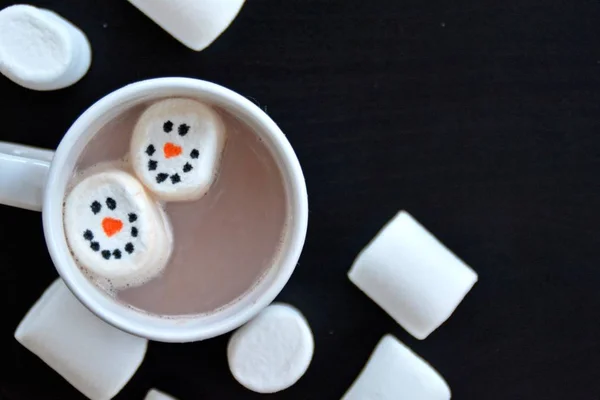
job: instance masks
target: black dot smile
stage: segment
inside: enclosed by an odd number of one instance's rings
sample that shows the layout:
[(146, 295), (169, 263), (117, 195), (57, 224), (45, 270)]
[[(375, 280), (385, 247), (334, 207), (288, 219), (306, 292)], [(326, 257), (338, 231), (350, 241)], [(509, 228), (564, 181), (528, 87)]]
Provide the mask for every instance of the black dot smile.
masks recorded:
[(170, 178), (173, 184), (179, 183), (181, 180), (181, 179), (178, 173), (171, 175), (171, 177)]
[(147, 147), (146, 152), (146, 153), (148, 156), (152, 156), (155, 152), (156, 151), (155, 147), (151, 144)]
[(168, 178), (169, 174), (163, 173), (159, 173), (158, 175), (157, 173), (156, 179), (157, 183), (161, 183), (165, 181)]

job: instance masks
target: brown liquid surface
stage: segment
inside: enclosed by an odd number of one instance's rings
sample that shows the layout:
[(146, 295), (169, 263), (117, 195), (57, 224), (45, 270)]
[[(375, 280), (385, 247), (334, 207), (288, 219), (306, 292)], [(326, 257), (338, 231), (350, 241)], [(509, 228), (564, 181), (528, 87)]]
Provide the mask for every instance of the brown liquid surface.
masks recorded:
[[(127, 289), (117, 293), (117, 299), (134, 307), (155, 314), (168, 316), (207, 313), (231, 303), (250, 290), (260, 279), (277, 257), (287, 221), (286, 194), (279, 168), (269, 151), (250, 128), (225, 112), (219, 111), (223, 117), (227, 130), (227, 140), (219, 175), (206, 196), (194, 202), (167, 202), (165, 209), (173, 228), (174, 245), (172, 256), (163, 274), (142, 286)], [(105, 126), (86, 147), (78, 163), (79, 172), (99, 163), (121, 159), (127, 155), (132, 129), (145, 106), (131, 109)]]

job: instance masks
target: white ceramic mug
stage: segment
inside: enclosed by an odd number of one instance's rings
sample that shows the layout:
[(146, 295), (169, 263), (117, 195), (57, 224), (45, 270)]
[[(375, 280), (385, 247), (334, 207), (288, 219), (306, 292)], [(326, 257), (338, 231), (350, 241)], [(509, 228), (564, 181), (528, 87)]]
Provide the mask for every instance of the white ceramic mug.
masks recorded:
[[(44, 232), (50, 255), (59, 273), (69, 288), (82, 303), (100, 318), (116, 327), (132, 334), (154, 340), (168, 342), (188, 342), (206, 339), (231, 331), (246, 322), (275, 299), (289, 279), (298, 261), (304, 242), (307, 228), (308, 208), (306, 187), (301, 167), (291, 146), (277, 125), (256, 105), (241, 95), (213, 83), (189, 78), (160, 78), (130, 84), (102, 98), (83, 113), (68, 130), (55, 152), (14, 144), (0, 142), (0, 203), (42, 212)], [(63, 229), (62, 208), (68, 182), (72, 176), (78, 159), (87, 143), (108, 122), (132, 106), (165, 97), (192, 97), (223, 108), (252, 128), (269, 148), (280, 168), (285, 181), (290, 221), (278, 260), (253, 290), (234, 303), (210, 314), (177, 318), (164, 318), (137, 311), (111, 298), (89, 281), (78, 267), (69, 250)]]

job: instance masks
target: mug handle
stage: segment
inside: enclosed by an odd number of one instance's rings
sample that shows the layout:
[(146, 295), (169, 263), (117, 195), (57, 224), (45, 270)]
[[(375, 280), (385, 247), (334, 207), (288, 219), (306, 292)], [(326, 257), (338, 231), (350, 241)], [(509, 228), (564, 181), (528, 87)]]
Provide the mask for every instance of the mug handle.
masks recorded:
[(50, 166), (55, 151), (23, 145), (0, 141), (0, 204), (36, 211), (42, 211), (43, 196)]

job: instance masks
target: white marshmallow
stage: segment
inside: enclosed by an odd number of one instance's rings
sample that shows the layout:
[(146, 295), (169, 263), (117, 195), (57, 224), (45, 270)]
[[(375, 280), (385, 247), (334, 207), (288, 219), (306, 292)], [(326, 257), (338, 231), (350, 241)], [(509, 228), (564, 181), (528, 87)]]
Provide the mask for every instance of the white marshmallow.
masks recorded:
[(147, 340), (130, 335), (107, 324), (94, 315), (76, 299), (61, 279), (57, 279), (44, 293), (20, 323), (15, 333), (16, 340), (41, 359), (84, 395), (93, 400), (108, 400), (115, 396), (131, 378), (144, 359), (147, 347)]
[(349, 273), (350, 280), (397, 321), (401, 326), (418, 339), (425, 338), (447, 320), (478, 279), (477, 274), (449, 250), (406, 212), (402, 211), (384, 227), (365, 249), (359, 255)]
[(177, 399), (173, 397), (155, 389), (151, 389), (146, 396), (144, 400), (177, 400)]
[(41, 9), (28, 5), (12, 5), (0, 11), (0, 72), (17, 84), (30, 89), (43, 91), (60, 89), (71, 85), (78, 81), (86, 74), (91, 62), (91, 51), (89, 43), (83, 32), (67, 20), (49, 10)]
[(160, 273), (168, 261), (172, 247), (172, 237), (169, 223), (156, 202), (147, 194), (142, 184), (128, 173), (113, 168), (87, 176), (75, 186), (66, 198), (64, 213), (64, 225), (67, 239), (72, 251), (82, 266), (96, 276), (107, 279), (113, 288), (122, 288), (126, 286), (136, 286), (144, 283)]
[(448, 400), (452, 397), (450, 390), (444, 379), (430, 365), (391, 335), (386, 335), (380, 341), (360, 374), (341, 400), (365, 400), (369, 399), (386, 400)]
[(274, 393), (290, 387), (298, 381), (306, 371), (312, 359), (314, 348), (314, 342), (311, 330), (306, 320), (299, 311), (288, 305), (278, 304), (267, 307), (256, 317), (233, 334), (228, 345), (228, 360), (230, 369), (235, 379), (248, 389), (260, 393)]
[(195, 200), (203, 196), (209, 189), (217, 175), (226, 139), (225, 128), (220, 116), (211, 108), (195, 100), (176, 98), (161, 101), (150, 106), (141, 116), (134, 129), (130, 150), (134, 170), (146, 187), (160, 198), (167, 201)]
[(128, 0), (135, 6), (166, 31), (186, 46), (196, 51), (200, 51), (207, 47), (220, 36), (236, 17), (245, 0)]

